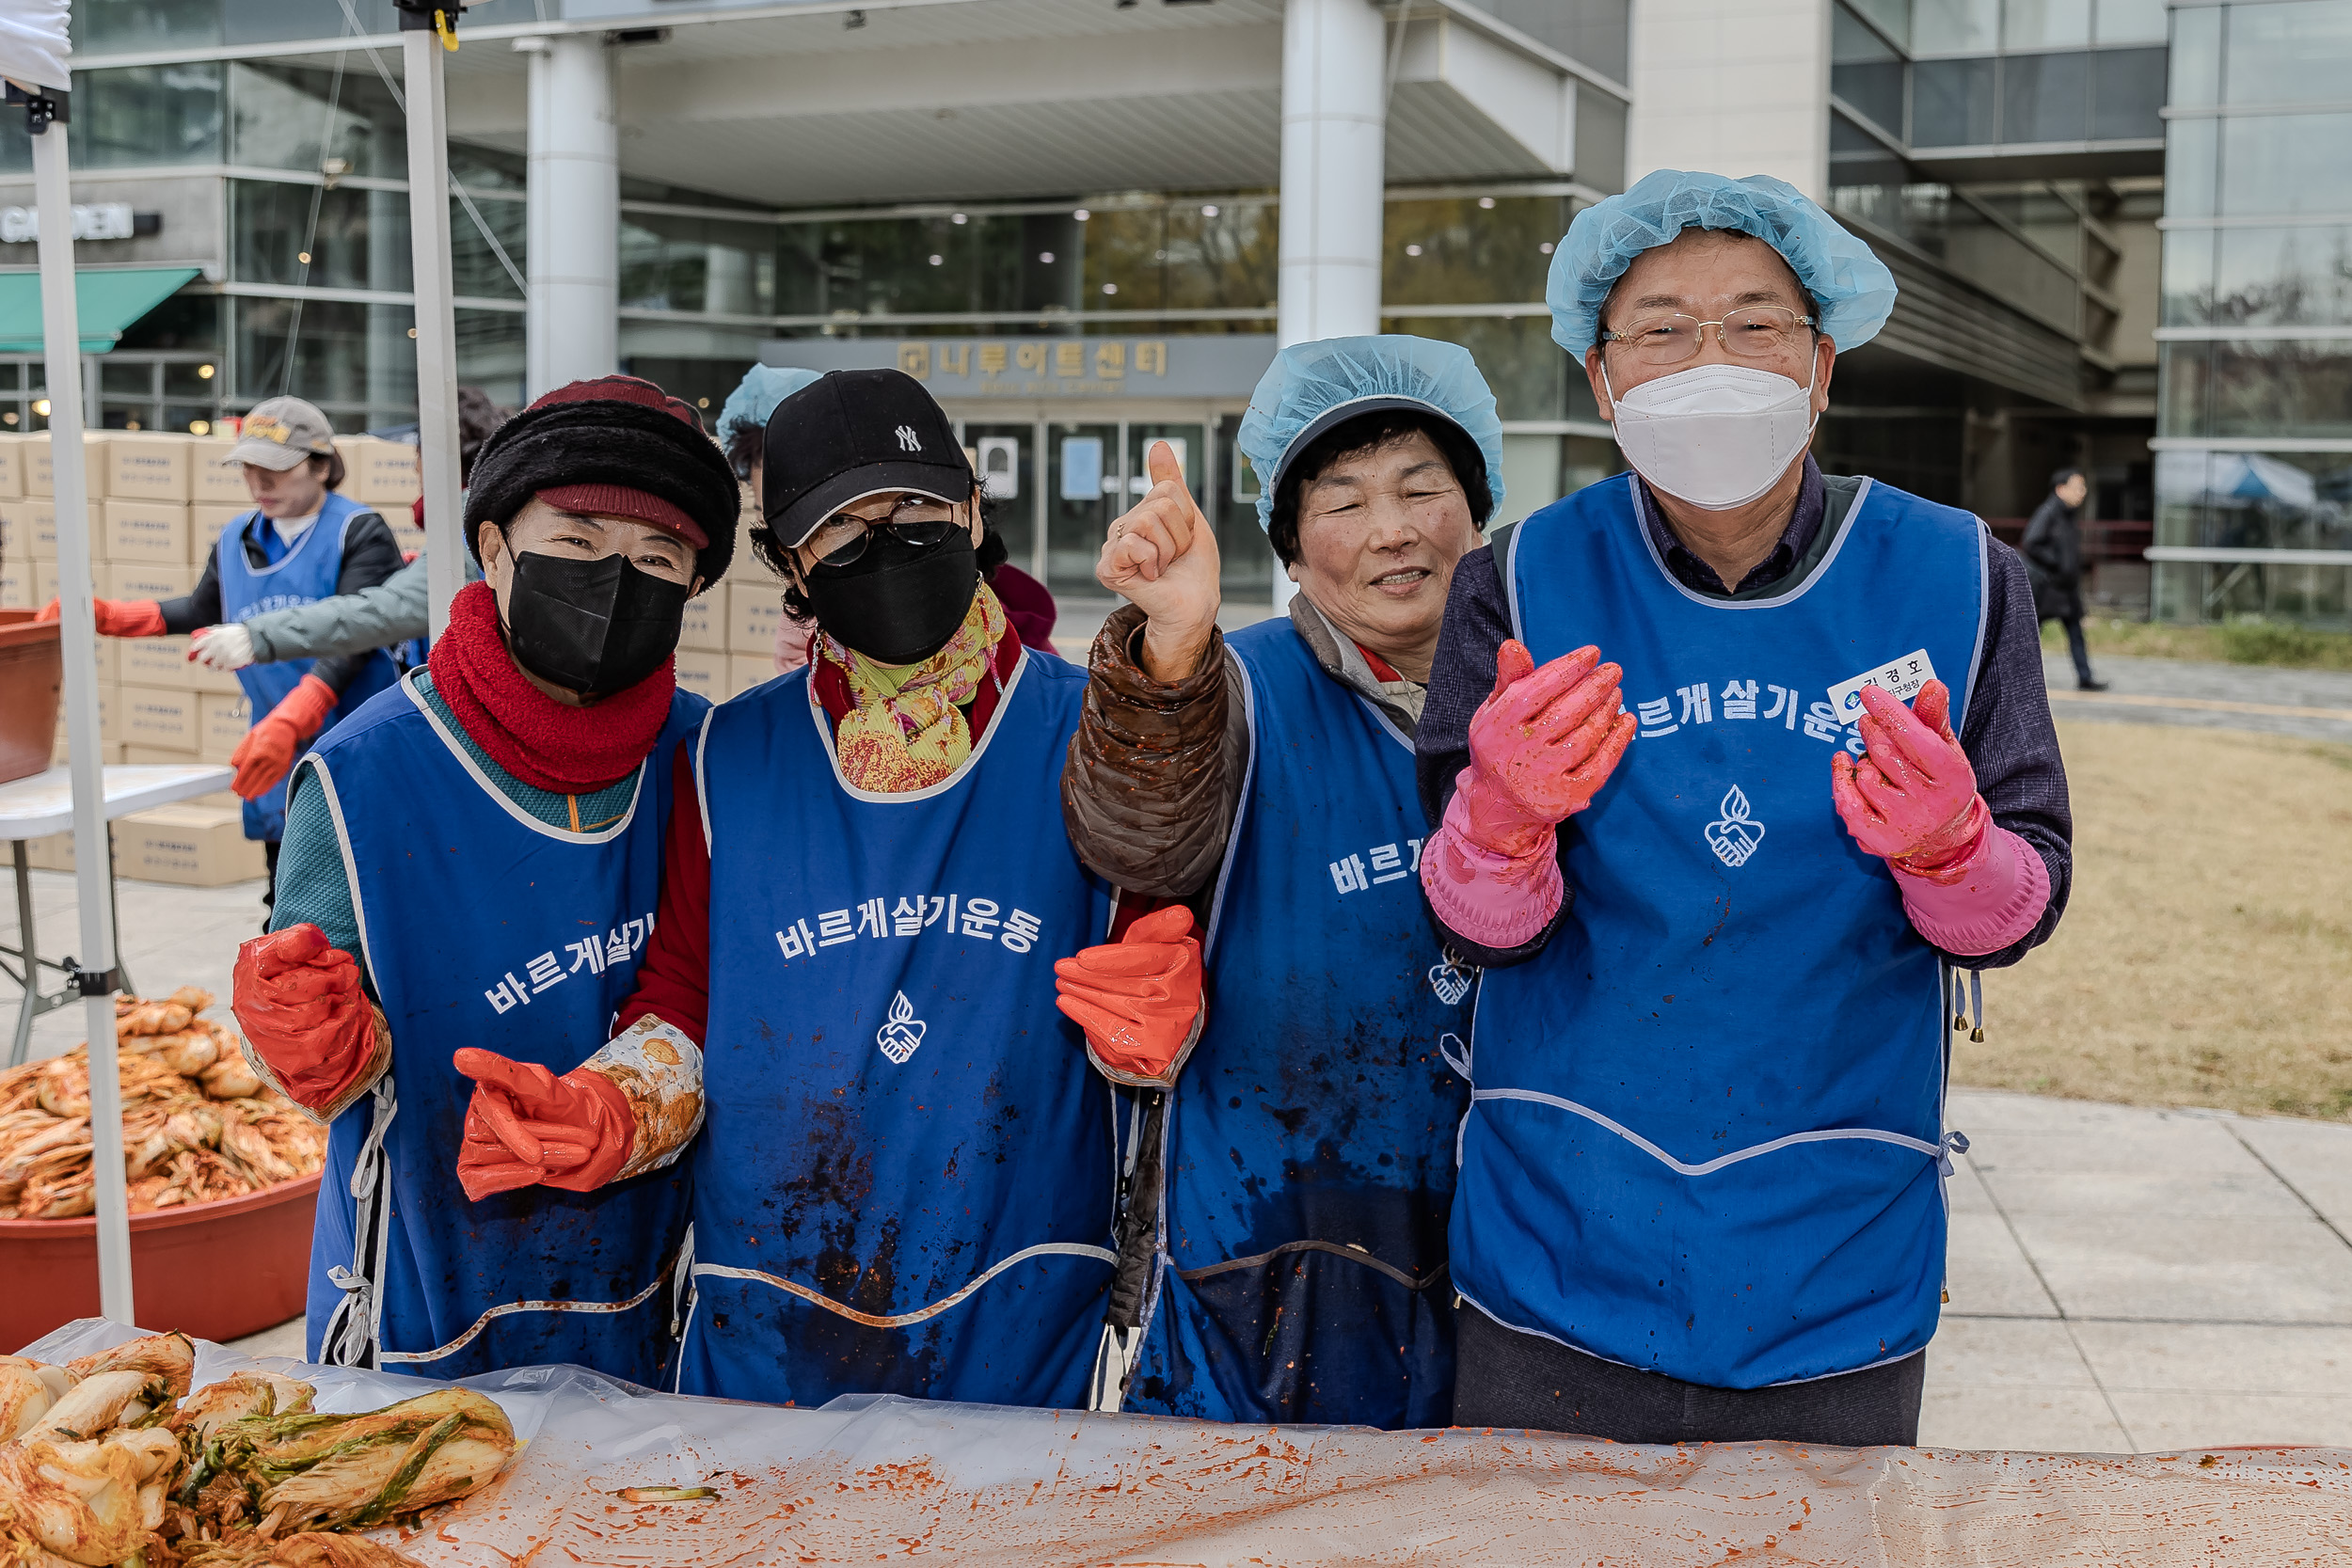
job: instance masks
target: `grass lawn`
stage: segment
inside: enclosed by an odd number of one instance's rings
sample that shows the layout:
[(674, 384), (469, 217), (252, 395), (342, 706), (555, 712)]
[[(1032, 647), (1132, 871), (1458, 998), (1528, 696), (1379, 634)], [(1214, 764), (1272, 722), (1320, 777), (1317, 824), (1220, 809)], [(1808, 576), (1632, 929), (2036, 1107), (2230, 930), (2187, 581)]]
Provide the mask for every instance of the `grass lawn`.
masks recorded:
[[(2220, 624), (2178, 624), (2092, 616), (2084, 621), (2086, 639), (2094, 657), (2105, 654), (2324, 670), (2352, 670), (2352, 633), (2304, 628), (2289, 623), (2246, 617)], [(2062, 626), (2055, 621), (2042, 625), (2043, 648), (2063, 653), (2066, 644)]]
[(1954, 1082), (2094, 1100), (2352, 1119), (2352, 748), (2237, 732), (2059, 721), (2075, 818), (2075, 872), (2070, 906), (2053, 940), (2012, 969), (1986, 973), (1987, 1041), (1955, 1040)]

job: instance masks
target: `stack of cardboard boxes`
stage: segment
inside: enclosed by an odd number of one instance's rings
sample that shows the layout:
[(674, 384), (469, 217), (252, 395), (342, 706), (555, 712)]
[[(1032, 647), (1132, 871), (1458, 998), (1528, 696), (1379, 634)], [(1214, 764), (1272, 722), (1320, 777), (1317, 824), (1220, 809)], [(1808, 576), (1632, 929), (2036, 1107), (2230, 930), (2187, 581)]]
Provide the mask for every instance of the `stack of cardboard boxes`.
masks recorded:
[(716, 703), (773, 679), (776, 635), (783, 617), (781, 580), (754, 555), (748, 529), (756, 518), (746, 491), (745, 509), (739, 518), (736, 550), (725, 578), (688, 603), (676, 662), (678, 685)]
[[(224, 527), (252, 509), (240, 469), (220, 465), (234, 437), (114, 431), (87, 435), (85, 443), (93, 592), (101, 599), (165, 600), (191, 593)], [(226, 763), (252, 718), (237, 679), (189, 660), (187, 637), (97, 640), (103, 762), (136, 764)], [(243, 836), (239, 802), (226, 792), (122, 818), (114, 831), (119, 875), (191, 885), (216, 885), (263, 874), (262, 847)], [(49, 437), (44, 435), (0, 436), (0, 608), (40, 608), (58, 594), (58, 551)], [(417, 493), (414, 447), (360, 437), (338, 440), (348, 468), (343, 493), (376, 505), (409, 548), (419, 546), (409, 506)], [(36, 863), (70, 870), (70, 838), (33, 846)], [(66, 721), (61, 714), (53, 755), (67, 757)]]

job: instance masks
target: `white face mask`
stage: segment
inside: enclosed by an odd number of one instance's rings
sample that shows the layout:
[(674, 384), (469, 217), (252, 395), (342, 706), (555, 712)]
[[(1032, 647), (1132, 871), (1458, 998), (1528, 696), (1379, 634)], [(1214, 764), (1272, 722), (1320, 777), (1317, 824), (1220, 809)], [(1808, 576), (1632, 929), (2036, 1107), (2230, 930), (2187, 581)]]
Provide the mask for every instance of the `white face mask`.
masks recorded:
[(1727, 510), (1754, 500), (1772, 487), (1808, 444), (1813, 429), (1812, 388), (1776, 372), (1728, 363), (1708, 363), (1673, 373), (1634, 388), (1621, 398), (1609, 389), (1614, 408), (1613, 436), (1629, 464), (1654, 487), (1704, 510)]

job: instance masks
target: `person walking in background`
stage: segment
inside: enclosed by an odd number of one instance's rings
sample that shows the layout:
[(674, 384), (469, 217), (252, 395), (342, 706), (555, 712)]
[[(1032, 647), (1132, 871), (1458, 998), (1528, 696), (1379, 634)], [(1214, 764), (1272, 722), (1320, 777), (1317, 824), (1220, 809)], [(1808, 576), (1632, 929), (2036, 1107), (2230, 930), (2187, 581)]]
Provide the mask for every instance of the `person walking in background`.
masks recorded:
[(2090, 491), (2087, 478), (2079, 467), (2058, 468), (2051, 477), (2051, 493), (2031, 515), (2021, 546), (2040, 621), (2059, 620), (2065, 630), (2080, 690), (2105, 690), (2107, 684), (2094, 678), (2083, 628), (2084, 609), (2079, 587), (2083, 569), (2079, 512)]
[[(360, 655), (378, 648), (390, 649), (426, 637), (430, 621), (426, 563), (421, 552), (382, 582), (359, 591), (195, 630), (188, 657), (224, 673), (282, 660)], [(459, 388), (461, 483), (470, 483), (475, 456), (488, 438), (513, 415), (475, 388)], [(421, 496), (412, 509), (417, 527), (424, 526)], [(479, 576), (469, 557), (467, 565), (469, 581)], [(421, 663), (421, 653), (406, 664)]]
[[(104, 636), (139, 637), (181, 634), (375, 586), (400, 570), (402, 555), (387, 522), (374, 511), (334, 493), (346, 474), (325, 414), (302, 399), (282, 397), (258, 404), (242, 420), (241, 438), (221, 462), (240, 466), (256, 508), (224, 529), (192, 593), (167, 601), (96, 601), (97, 630)], [(284, 822), (286, 773), (308, 744), (396, 678), (390, 657), (380, 650), (252, 665), (237, 671), (256, 721), (233, 754), (235, 792), (244, 799), (245, 836), (263, 842), (271, 879), (264, 908), (274, 904), (276, 869)], [(55, 600), (41, 615), (56, 618)]]

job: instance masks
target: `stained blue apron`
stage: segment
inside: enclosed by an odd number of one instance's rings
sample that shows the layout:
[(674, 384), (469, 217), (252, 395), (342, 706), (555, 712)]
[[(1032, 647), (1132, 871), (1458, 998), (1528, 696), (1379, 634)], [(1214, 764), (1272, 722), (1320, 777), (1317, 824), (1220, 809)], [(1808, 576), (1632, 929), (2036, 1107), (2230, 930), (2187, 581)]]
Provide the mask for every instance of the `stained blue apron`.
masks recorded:
[[(256, 510), (223, 530), (215, 547), (223, 622), (241, 622), (264, 613), (307, 605), (338, 594), (346, 531), (354, 518), (373, 510), (330, 491), (314, 524), (278, 562), (257, 568), (249, 563), (244, 545), (262, 516)], [(246, 693), (252, 721), (259, 722), (301, 682), (315, 661), (308, 657), (248, 665), (235, 673)], [(368, 654), (320, 733), (326, 735), (376, 693), (392, 685), (397, 673), (390, 656), (380, 648)], [(246, 838), (273, 843), (283, 837), (286, 783), (281, 780), (269, 793), (242, 806)]]
[(1115, 1178), (1109, 1090), (1087, 1062), (1081, 1032), (1056, 1010), (1053, 961), (1105, 937), (1109, 894), (1076, 860), (1062, 825), (1058, 783), (1087, 677), (1066, 664), (1025, 655), (969, 762), (949, 780), (908, 796), (868, 794), (843, 784), (803, 669), (714, 708), (697, 755), (711, 861), (707, 1123), (692, 1149), (695, 1298), (681, 1352), (681, 1391), (809, 1406), (858, 1391), (1034, 1406), (1076, 1406), (1084, 1398), (1112, 1273)]
[(1772, 598), (1728, 603), (1684, 590), (1657, 559), (1627, 475), (1588, 487), (1518, 526), (1503, 567), (1518, 634), (1539, 663), (1590, 642), (1623, 667), (1625, 702), (1642, 727), (1613, 778), (1574, 824), (1565, 867), (1575, 905), (1539, 958), (1484, 977), (1452, 1238), (1457, 1288), (1495, 1320), (1613, 1361), (1708, 1386), (1745, 1389), (1856, 1370), (1917, 1352), (1935, 1330), (1944, 1259), (1943, 1003), (1938, 957), (1909, 925), (1889, 870), (1852, 841), (1831, 804), (1831, 755), (1863, 746), (1827, 700), (1830, 688), (1924, 649), (1951, 691), (1957, 731), (1974, 681), (1985, 599), (1985, 544), (1976, 518), (1879, 484), (1865, 484), (1824, 561), (1801, 584)]
[(1323, 671), (1286, 618), (1240, 631), (1227, 642), (1246, 672), (1252, 758), (1208, 934), (1208, 1023), (1175, 1088), (1166, 1139), (1165, 1235), (1150, 1315), (1123, 1408), (1232, 1421), (1423, 1426), (1447, 1422), (1453, 1400), (1453, 1289), (1445, 1268), (1454, 1137), (1469, 1092), (1445, 1057), (1463, 1058), (1474, 972), (1449, 967), (1424, 912), (1416, 872), (1426, 828), (1416, 792), (1412, 744), (1373, 706)]
[(630, 992), (653, 929), (676, 745), (694, 732), (708, 704), (680, 689), (622, 817), (577, 834), (534, 820), (498, 793), (416, 689), (420, 671), (326, 737), (311, 754), (304, 787), (326, 790), (353, 882), (366, 959), (391, 1032), (391, 1069), (332, 1124), (314, 1233), (306, 1330), (308, 1359), (452, 1379), (516, 1365), (574, 1362), (643, 1385), (660, 1386), (673, 1371), (674, 1275), (688, 1219), (683, 1171), (675, 1164), (582, 1195), (537, 1185), (469, 1201), (454, 1174), (472, 1084), (451, 1065), (454, 1049), (470, 1045), (565, 1073), (609, 1039), (616, 1009)]

